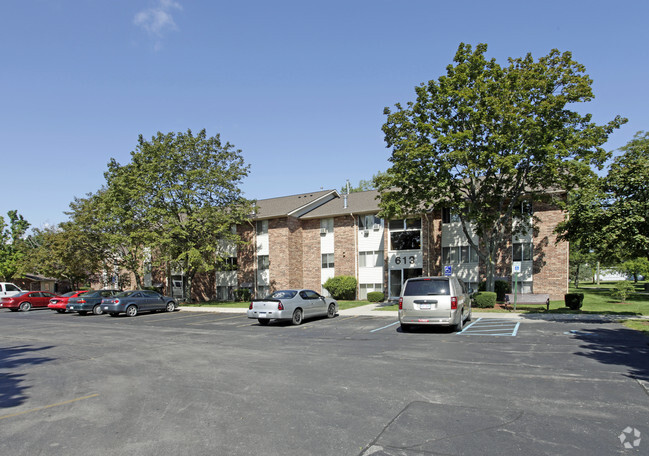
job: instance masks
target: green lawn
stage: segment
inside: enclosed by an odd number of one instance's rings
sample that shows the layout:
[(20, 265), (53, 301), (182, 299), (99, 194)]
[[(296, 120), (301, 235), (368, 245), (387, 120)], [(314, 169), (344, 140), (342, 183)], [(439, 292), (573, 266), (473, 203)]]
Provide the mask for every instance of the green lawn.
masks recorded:
[(632, 329), (643, 332), (646, 336), (649, 336), (649, 321), (635, 320), (623, 320), (622, 324)]

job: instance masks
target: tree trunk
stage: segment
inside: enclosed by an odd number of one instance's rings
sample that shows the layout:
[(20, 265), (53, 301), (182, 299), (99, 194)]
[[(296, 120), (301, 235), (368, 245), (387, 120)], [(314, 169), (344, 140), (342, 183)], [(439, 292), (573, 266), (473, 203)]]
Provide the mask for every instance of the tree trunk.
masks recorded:
[(188, 303), (192, 303), (192, 285), (193, 279), (192, 275), (187, 274), (186, 279), (186, 288), (185, 301)]

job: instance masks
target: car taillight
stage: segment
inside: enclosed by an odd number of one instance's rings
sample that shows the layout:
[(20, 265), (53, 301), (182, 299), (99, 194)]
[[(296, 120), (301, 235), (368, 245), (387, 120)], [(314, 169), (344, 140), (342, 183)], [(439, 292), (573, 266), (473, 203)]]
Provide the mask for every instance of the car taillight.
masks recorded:
[(452, 310), (456, 310), (457, 309), (458, 301), (457, 297), (451, 297), (451, 308)]
[(399, 299), (399, 310), (402, 310), (403, 306), (403, 299), (401, 296)]
[(278, 306), (278, 310), (284, 310), (284, 307), (282, 303), (280, 302), (282, 301), (279, 301)]
[(120, 302), (120, 300), (119, 299), (115, 299), (111, 301), (115, 304), (119, 304)]
[(249, 306), (249, 310), (252, 310), (253, 308), (253, 303), (251, 302)]
[(83, 304), (81, 303), (85, 303), (87, 302), (83, 299), (81, 299), (77, 301), (79, 302), (77, 303)]

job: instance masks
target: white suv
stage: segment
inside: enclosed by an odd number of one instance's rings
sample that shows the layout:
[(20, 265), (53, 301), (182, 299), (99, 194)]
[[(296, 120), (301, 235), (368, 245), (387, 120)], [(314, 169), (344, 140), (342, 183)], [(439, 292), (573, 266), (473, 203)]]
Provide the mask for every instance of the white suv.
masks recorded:
[(21, 289), (12, 283), (10, 283), (0, 282), (0, 298), (3, 297), (11, 297), (23, 292), (24, 290)]
[(471, 321), (471, 303), (469, 291), (464, 283), (456, 277), (420, 277), (409, 279), (404, 283), (399, 301), (399, 309), (398, 314), (402, 330), (406, 331), (416, 325), (434, 325), (453, 326), (455, 330), (461, 331), (465, 321)]

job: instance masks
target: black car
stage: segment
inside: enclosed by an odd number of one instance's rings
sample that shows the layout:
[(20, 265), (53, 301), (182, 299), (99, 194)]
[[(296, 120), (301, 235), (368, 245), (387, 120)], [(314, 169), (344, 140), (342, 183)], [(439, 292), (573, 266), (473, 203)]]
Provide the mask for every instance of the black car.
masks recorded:
[(90, 312), (97, 315), (102, 314), (101, 305), (102, 299), (115, 295), (119, 290), (98, 290), (96, 291), (90, 291), (74, 298), (70, 298), (66, 307), (66, 312), (77, 312), (81, 315), (85, 315)]
[(174, 298), (162, 295), (156, 292), (147, 290), (133, 290), (120, 292), (111, 297), (106, 298), (102, 300), (101, 307), (102, 312), (106, 312), (112, 316), (116, 316), (120, 313), (124, 313), (130, 317), (136, 316), (140, 311), (152, 311), (165, 310), (172, 313), (178, 306)]

